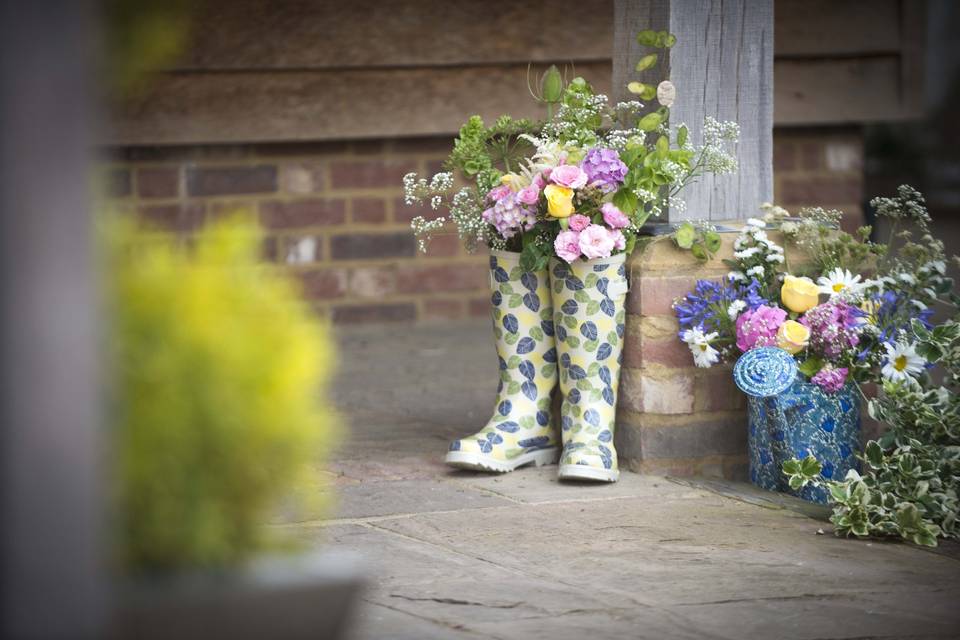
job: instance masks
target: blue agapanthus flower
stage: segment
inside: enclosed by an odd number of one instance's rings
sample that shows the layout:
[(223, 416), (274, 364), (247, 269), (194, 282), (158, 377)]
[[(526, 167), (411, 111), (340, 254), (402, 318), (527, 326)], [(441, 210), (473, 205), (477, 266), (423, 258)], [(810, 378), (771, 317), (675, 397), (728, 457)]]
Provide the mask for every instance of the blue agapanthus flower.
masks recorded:
[(688, 294), (674, 305), (674, 310), (678, 320), (682, 334), (685, 330), (696, 328), (708, 333), (722, 330), (723, 319), (727, 317), (728, 309), (733, 302), (740, 301), (746, 304), (746, 309), (755, 310), (768, 302), (759, 293), (761, 285), (755, 278), (747, 284), (737, 284), (729, 281), (717, 282), (706, 280), (698, 280), (692, 292)]

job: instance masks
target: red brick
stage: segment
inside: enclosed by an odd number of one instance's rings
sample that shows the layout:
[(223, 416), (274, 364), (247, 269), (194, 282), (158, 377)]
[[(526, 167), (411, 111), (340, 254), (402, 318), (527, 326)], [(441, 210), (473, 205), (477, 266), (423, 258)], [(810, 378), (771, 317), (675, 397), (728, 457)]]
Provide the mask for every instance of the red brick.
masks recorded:
[(377, 198), (354, 198), (352, 201), (352, 222), (357, 223), (377, 224), (385, 222), (386, 218), (386, 208), (384, 200)]
[(278, 247), (279, 260), (289, 265), (301, 265), (310, 264), (322, 260), (322, 237), (310, 234), (305, 235), (289, 236), (283, 238)]
[(324, 187), (323, 165), (319, 163), (303, 162), (283, 165), (281, 168), (280, 177), (281, 188), (284, 192), (294, 194), (305, 194), (322, 192)]
[(440, 216), (440, 212), (432, 210), (428, 203), (421, 204), (407, 205), (402, 197), (394, 199), (394, 212), (393, 217), (395, 222), (408, 224), (416, 217), (420, 216), (428, 220), (434, 219)]
[(200, 228), (204, 224), (205, 210), (204, 205), (199, 203), (184, 204), (158, 205), (143, 206), (138, 209), (139, 217), (149, 226), (156, 226), (168, 231), (193, 231)]
[(736, 386), (733, 380), (732, 370), (727, 367), (719, 367), (704, 371), (697, 376), (695, 391), (696, 395), (696, 411), (724, 411), (745, 409), (746, 405), (746, 397)]
[(458, 235), (454, 234), (439, 234), (433, 236), (428, 245), (426, 255), (428, 257), (449, 257), (458, 255), (460, 250), (461, 242)]
[(456, 300), (449, 300), (437, 299), (435, 300), (426, 300), (424, 303), (424, 310), (423, 315), (424, 319), (439, 319), (448, 320), (463, 318), (463, 302)]
[(470, 299), (468, 303), (468, 312), (471, 317), (489, 317), (491, 313), (491, 302), (489, 297), (483, 297)]
[(345, 272), (336, 268), (303, 272), (298, 274), (302, 283), (304, 296), (309, 299), (329, 299), (342, 297), (345, 291), (347, 279)]
[(269, 165), (258, 165), (256, 166), (210, 167), (192, 167), (187, 169), (187, 191), (190, 196), (206, 196), (276, 192), (277, 188), (277, 170), (275, 166)]
[(210, 203), (208, 209), (211, 219), (219, 219), (227, 217), (240, 216), (255, 216), (256, 210), (256, 204), (246, 201), (221, 201)]
[(787, 178), (782, 180), (782, 192), (779, 199), (786, 205), (800, 205), (821, 206), (860, 203), (862, 195), (862, 182), (859, 178)]
[(366, 298), (381, 298), (395, 291), (396, 287), (396, 269), (392, 266), (387, 267), (362, 267), (351, 270), (349, 278), (349, 289), (351, 296)]
[(360, 234), (336, 235), (331, 238), (331, 251), (333, 259), (338, 260), (380, 258), (413, 257), (416, 252), (416, 242), (411, 232), (400, 232), (387, 234)]
[(409, 162), (389, 162), (382, 160), (342, 161), (331, 163), (330, 171), (332, 187), (336, 189), (345, 188), (386, 188), (390, 187), (400, 190), (402, 186), (402, 179), (404, 175), (415, 170), (415, 166)]
[(634, 286), (628, 295), (627, 304), (628, 312), (648, 316), (664, 315), (673, 316), (672, 304), (675, 299), (682, 297), (692, 290), (697, 279), (693, 277), (666, 276), (662, 277), (646, 275), (639, 278), (639, 286)]
[(487, 269), (480, 265), (450, 265), (423, 267), (401, 267), (398, 272), (397, 279), (397, 292), (404, 293), (444, 292), (451, 291), (467, 291), (486, 288), (488, 284)]
[(436, 174), (444, 171), (444, 160), (438, 159), (436, 160), (428, 160), (426, 163), (426, 171), (428, 175), (432, 176)]
[(261, 218), (264, 225), (270, 228), (297, 228), (317, 226), (336, 225), (344, 223), (346, 218), (346, 202), (341, 199), (305, 199), (284, 202), (276, 201), (263, 202), (260, 206)]
[(128, 197), (131, 193), (131, 172), (126, 169), (118, 169), (106, 170), (103, 175), (103, 187), (106, 197), (113, 198)]
[(171, 198), (179, 196), (179, 170), (175, 168), (152, 168), (137, 170), (137, 194), (143, 198)]
[(781, 142), (775, 141), (774, 144), (773, 158), (774, 168), (777, 171), (793, 171), (796, 167), (795, 145), (788, 142)]
[(416, 306), (412, 303), (403, 303), (399, 304), (363, 305), (338, 306), (333, 309), (332, 316), (333, 322), (339, 324), (346, 324), (376, 322), (393, 322), (412, 321), (416, 319)]
[(808, 170), (817, 170), (823, 167), (824, 149), (822, 144), (818, 142), (806, 142), (800, 145), (800, 153), (802, 168)]
[(624, 365), (633, 368), (640, 368), (655, 364), (675, 368), (680, 368), (693, 366), (693, 361), (687, 346), (678, 339), (653, 340), (628, 333), (624, 345)]
[(376, 139), (372, 139), (368, 140), (358, 140), (350, 143), (350, 147), (353, 152), (358, 155), (378, 155), (383, 153), (384, 149), (384, 145), (383, 141)]

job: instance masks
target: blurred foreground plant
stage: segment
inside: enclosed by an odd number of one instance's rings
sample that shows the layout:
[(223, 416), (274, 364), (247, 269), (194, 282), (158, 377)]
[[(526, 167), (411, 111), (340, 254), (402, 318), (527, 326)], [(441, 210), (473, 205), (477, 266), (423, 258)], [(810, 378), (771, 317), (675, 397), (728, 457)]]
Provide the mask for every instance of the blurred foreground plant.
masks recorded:
[(279, 500), (287, 498), (304, 476), (330, 449), (337, 431), (334, 416), (324, 409), (325, 389), (335, 363), (327, 337), (300, 302), (294, 286), (257, 260), (262, 240), (255, 224), (239, 218), (217, 224), (198, 235), (191, 249), (176, 245), (172, 239), (146, 234), (118, 221), (110, 223), (108, 235), (108, 293), (114, 327), (110, 346), (114, 369), (115, 431), (119, 562), (128, 573), (195, 567), (219, 567), (239, 561), (265, 546), (264, 523)]

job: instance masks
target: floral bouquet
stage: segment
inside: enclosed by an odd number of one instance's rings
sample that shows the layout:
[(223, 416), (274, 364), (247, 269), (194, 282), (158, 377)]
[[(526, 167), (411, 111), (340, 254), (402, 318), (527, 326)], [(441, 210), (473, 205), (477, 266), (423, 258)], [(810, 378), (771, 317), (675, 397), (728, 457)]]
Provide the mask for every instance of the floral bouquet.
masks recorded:
[[(527, 464), (559, 463), (559, 478), (615, 482), (619, 472), (613, 437), (628, 285), (624, 263), (648, 217), (660, 214), (667, 207), (680, 207), (679, 190), (704, 172), (727, 173), (736, 169), (736, 161), (725, 149), (739, 136), (736, 124), (706, 120), (701, 146), (694, 146), (687, 126), (669, 124), (669, 108), (675, 92), (669, 82), (656, 86), (633, 81), (628, 88), (646, 101), (661, 96), (655, 110), (633, 100), (612, 105), (579, 76), (567, 82), (555, 66), (545, 72), (533, 97), (546, 105), (547, 118), (539, 122), (502, 117), (489, 127), (475, 115), (461, 129), (443, 172), (426, 179), (409, 173), (404, 179), (406, 202), (449, 211), (449, 217), (469, 251), (484, 243), (490, 250), (491, 302), (500, 378), (495, 413), (479, 433), (451, 442), (445, 462), (459, 468), (505, 472)], [(446, 216), (428, 220), (419, 216), (411, 222), (421, 250), (426, 250), (431, 234), (446, 228)], [(642, 32), (638, 38), (645, 47), (666, 48), (676, 41), (669, 33)], [(558, 381), (563, 398), (559, 421), (553, 418), (551, 396)], [(654, 65), (658, 54), (649, 54), (637, 65), (638, 72)], [(455, 192), (455, 171), (464, 182)]]

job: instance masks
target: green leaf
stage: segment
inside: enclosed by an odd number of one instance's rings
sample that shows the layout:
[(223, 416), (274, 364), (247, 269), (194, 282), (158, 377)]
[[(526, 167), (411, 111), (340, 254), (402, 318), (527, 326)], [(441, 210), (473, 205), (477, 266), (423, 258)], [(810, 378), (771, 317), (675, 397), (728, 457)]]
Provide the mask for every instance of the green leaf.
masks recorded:
[(814, 477), (820, 474), (822, 467), (815, 457), (811, 456), (808, 456), (802, 460), (800, 464), (800, 472), (807, 477)]
[(657, 32), (648, 29), (639, 32), (637, 35), (637, 43), (643, 46), (658, 46), (659, 41)]
[(589, 352), (593, 352), (597, 350), (599, 344), (598, 340), (591, 340), (584, 342), (583, 347)]
[(522, 303), (522, 297), (518, 294), (513, 294), (508, 297), (508, 308), (514, 308), (519, 307)]
[(628, 83), (627, 87), (628, 91), (639, 96), (642, 100), (651, 100), (656, 97), (656, 87), (652, 85), (636, 81)]
[(708, 260), (709, 256), (703, 244), (701, 243), (697, 243), (691, 247), (691, 252), (699, 261), (704, 262)]
[(790, 477), (788, 482), (791, 489), (795, 490), (795, 491), (800, 489), (804, 486), (805, 480), (802, 476), (794, 475)]
[(595, 287), (599, 279), (596, 273), (590, 272), (584, 279), (584, 283), (586, 287), (590, 288)]
[(868, 463), (874, 468), (880, 468), (883, 461), (883, 451), (878, 442), (874, 440), (870, 440), (865, 447), (865, 456)]
[(643, 131), (649, 132), (657, 129), (663, 120), (663, 117), (658, 113), (649, 113), (642, 117), (637, 124), (637, 128)]
[(661, 31), (657, 34), (658, 46), (666, 48), (670, 48), (676, 44), (677, 39), (674, 34)]
[(541, 97), (544, 102), (551, 103), (556, 103), (560, 101), (563, 93), (564, 85), (562, 76), (556, 65), (551, 65), (543, 75), (541, 83)]
[(529, 331), (529, 336), (535, 340), (541, 341), (545, 338), (544, 334), (542, 330), (539, 326), (533, 326)]
[(712, 254), (717, 252), (721, 248), (722, 242), (720, 234), (715, 231), (707, 231), (704, 235), (704, 243), (708, 251)]
[(507, 386), (507, 393), (512, 395), (519, 393), (520, 389), (520, 383), (515, 381), (510, 381)]
[(677, 147), (683, 147), (686, 142), (688, 138), (689, 132), (687, 126), (683, 125), (678, 129), (677, 138)]
[(583, 290), (581, 289), (574, 292), (574, 299), (579, 303), (584, 304), (588, 304), (590, 301), (589, 295)]
[(636, 194), (631, 190), (626, 188), (622, 188), (617, 191), (613, 198), (613, 204), (623, 212), (629, 216), (637, 209), (638, 201)]
[(782, 466), (782, 472), (786, 475), (794, 475), (800, 473), (800, 461), (795, 458), (793, 458), (784, 462)]
[(524, 429), (532, 429), (534, 426), (534, 417), (531, 415), (526, 415), (521, 417), (518, 422), (520, 427)]
[(572, 348), (576, 348), (580, 346), (580, 338), (576, 336), (572, 335), (568, 335), (565, 342)]
[(557, 366), (551, 363), (547, 363), (541, 367), (540, 372), (541, 376), (548, 379), (553, 377)]
[(507, 333), (504, 339), (508, 345), (512, 345), (516, 344), (519, 339), (519, 334), (515, 333)]
[(638, 73), (646, 70), (654, 66), (658, 59), (658, 54), (655, 53), (643, 56), (637, 63), (635, 69)]
[(587, 373), (590, 376), (596, 376), (598, 373), (601, 366), (599, 362), (594, 361), (588, 366)]
[(665, 135), (661, 135), (655, 144), (656, 151), (658, 152), (660, 158), (665, 158), (667, 153), (669, 150), (669, 138)]
[(522, 361), (520, 357), (516, 355), (511, 355), (507, 361), (507, 369), (514, 369), (518, 368)]
[(600, 310), (600, 303), (592, 299), (587, 306), (587, 314), (592, 316), (598, 314)]
[(820, 357), (810, 357), (798, 366), (798, 370), (807, 377), (812, 377), (822, 369), (825, 363)]

